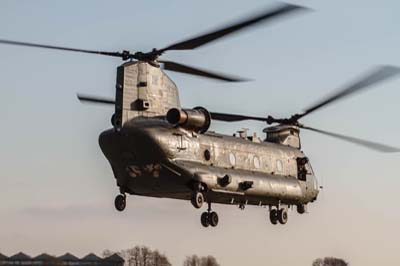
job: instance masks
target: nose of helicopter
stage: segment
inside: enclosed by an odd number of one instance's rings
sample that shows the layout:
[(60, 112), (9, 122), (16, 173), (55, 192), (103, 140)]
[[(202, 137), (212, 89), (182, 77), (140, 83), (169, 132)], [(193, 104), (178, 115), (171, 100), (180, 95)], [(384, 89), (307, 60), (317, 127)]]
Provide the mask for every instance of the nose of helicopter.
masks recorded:
[(318, 180), (316, 176), (313, 176), (312, 179), (312, 189), (310, 191), (311, 196), (312, 200), (313, 201), (317, 200), (317, 198), (319, 194), (321, 189), (322, 189), (322, 186), (319, 186), (319, 184)]

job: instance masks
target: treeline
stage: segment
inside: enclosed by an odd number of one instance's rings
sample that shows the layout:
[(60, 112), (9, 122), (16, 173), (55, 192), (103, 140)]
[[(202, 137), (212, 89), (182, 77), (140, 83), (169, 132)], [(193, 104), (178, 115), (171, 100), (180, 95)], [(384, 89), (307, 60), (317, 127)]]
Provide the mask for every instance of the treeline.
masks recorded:
[(313, 261), (312, 266), (346, 266), (350, 265), (344, 260), (339, 258), (330, 257), (327, 257), (323, 258), (319, 258)]
[[(145, 246), (135, 246), (135, 247), (123, 250), (119, 252), (115, 252), (108, 250), (103, 251), (102, 256), (107, 257), (115, 253), (121, 256), (125, 261), (125, 266), (172, 266), (169, 260), (165, 254), (161, 253), (157, 250), (153, 250)], [(215, 258), (212, 256), (199, 257), (195, 255), (187, 256), (183, 264), (185, 266), (220, 266)]]
[[(119, 252), (115, 252), (108, 250), (103, 251), (102, 256), (107, 257), (115, 253), (121, 256), (125, 261), (125, 266), (172, 266), (169, 260), (165, 254), (161, 253), (157, 250), (153, 250), (145, 246), (135, 246), (135, 247), (123, 250)], [(202, 256), (192, 255), (186, 257), (183, 263), (183, 266), (220, 266), (215, 257), (211, 256)], [(312, 266), (348, 266), (349, 264), (344, 260), (339, 258), (329, 257), (319, 258), (313, 261)], [(251, 260), (249, 263), (251, 264)]]

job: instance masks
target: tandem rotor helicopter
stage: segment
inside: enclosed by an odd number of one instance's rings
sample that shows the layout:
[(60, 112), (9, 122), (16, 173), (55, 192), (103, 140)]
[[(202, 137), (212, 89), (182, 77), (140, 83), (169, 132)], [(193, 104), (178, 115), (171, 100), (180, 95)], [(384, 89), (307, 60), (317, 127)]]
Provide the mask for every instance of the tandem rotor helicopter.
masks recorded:
[[(160, 59), (161, 55), (170, 50), (191, 50), (253, 25), (272, 21), (307, 9), (289, 4), (280, 4), (257, 15), (214, 31), (159, 49), (154, 49), (149, 52), (112, 52), (78, 49), (6, 40), (0, 40), (1, 44), (17, 45), (103, 55), (122, 58), (125, 62), (117, 68), (115, 99), (78, 95), (79, 101), (114, 105), (115, 112), (111, 119), (113, 127), (101, 133), (99, 137), (99, 146), (110, 164), (120, 192), (115, 199), (115, 207), (120, 212), (126, 208), (126, 194), (164, 198), (187, 200), (198, 210), (205, 204), (209, 206), (201, 216), (201, 223), (204, 227), (217, 226), (219, 219), (217, 213), (212, 210), (212, 203), (236, 205), (243, 209), (247, 205), (268, 206), (271, 224), (287, 224), (289, 207), (294, 206), (301, 215), (306, 212), (307, 204), (316, 201), (320, 188), (308, 158), (301, 149), (300, 128), (316, 132), (383, 152), (398, 152), (400, 149), (381, 144), (313, 128), (300, 124), (300, 119), (346, 97), (399, 74), (400, 69), (392, 66), (381, 66), (308, 108), (304, 112), (295, 114), (288, 118), (261, 117), (213, 112), (209, 111), (202, 107), (187, 109), (181, 107), (177, 86), (165, 73), (162, 69), (184, 73), (231, 82), (241, 81), (242, 79)], [(264, 130), (266, 137), (262, 139), (255, 135), (249, 136), (243, 130), (237, 135), (230, 136), (208, 131), (212, 120), (231, 122), (250, 120), (265, 122), (268, 126)]]

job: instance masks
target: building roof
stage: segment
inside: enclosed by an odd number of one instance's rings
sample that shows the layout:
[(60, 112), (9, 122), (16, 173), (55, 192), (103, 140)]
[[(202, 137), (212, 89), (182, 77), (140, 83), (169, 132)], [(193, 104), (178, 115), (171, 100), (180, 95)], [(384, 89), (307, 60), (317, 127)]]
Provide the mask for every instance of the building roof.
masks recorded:
[(78, 258), (70, 253), (67, 252), (67, 253), (63, 255), (58, 257), (58, 259), (59, 259), (63, 261), (79, 261), (79, 258)]
[(9, 259), (14, 260), (31, 260), (31, 257), (21, 252), (18, 253), (10, 257)]
[(110, 256), (105, 258), (104, 260), (108, 261), (117, 262), (124, 262), (124, 259), (116, 253), (114, 253), (114, 254)]
[(49, 255), (50, 254), (43, 253), (33, 258), (21, 252), (20, 252), (10, 257), (8, 257), (0, 253), (0, 265), (2, 260), (23, 261), (39, 261), (46, 262), (51, 262), (57, 260), (59, 261), (70, 262), (72, 261), (77, 262), (81, 261), (86, 262), (97, 262), (94, 264), (103, 263), (101, 262), (107, 263), (104, 265), (112, 265), (117, 264), (121, 265), (124, 263), (124, 259), (116, 253), (107, 257), (103, 259), (99, 257), (93, 253), (91, 253), (80, 259), (70, 253), (67, 253), (61, 256), (57, 257)]
[(33, 258), (35, 260), (48, 261), (52, 261), (56, 259), (56, 258), (52, 256), (45, 253), (43, 253)]
[(101, 261), (102, 259), (96, 255), (92, 253), (89, 254), (82, 258), (82, 260), (89, 261)]

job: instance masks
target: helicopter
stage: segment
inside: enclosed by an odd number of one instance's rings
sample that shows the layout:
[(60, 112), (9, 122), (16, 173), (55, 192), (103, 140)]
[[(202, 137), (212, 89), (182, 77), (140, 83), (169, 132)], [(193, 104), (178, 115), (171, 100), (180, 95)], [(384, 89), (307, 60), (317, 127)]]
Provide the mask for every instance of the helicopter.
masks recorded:
[[(164, 70), (172, 71), (230, 82), (246, 81), (245, 79), (160, 59), (161, 55), (172, 50), (191, 50), (260, 23), (270, 22), (308, 9), (300, 6), (289, 4), (280, 4), (275, 7), (213, 31), (159, 49), (155, 48), (148, 52), (114, 52), (80, 49), (8, 40), (0, 40), (0, 44), (24, 46), (103, 55), (121, 58), (125, 62), (117, 68), (115, 94), (115, 99), (78, 94), (78, 99), (83, 102), (112, 105), (116, 109), (111, 119), (112, 128), (103, 131), (99, 137), (99, 146), (109, 162), (120, 193), (115, 197), (114, 204), (117, 211), (123, 211), (126, 207), (126, 198), (128, 194), (133, 195), (184, 200), (188, 201), (198, 210), (207, 204), (207, 210), (201, 214), (200, 221), (204, 227), (216, 227), (219, 222), (219, 215), (211, 209), (213, 203), (239, 206), (242, 210), (248, 205), (268, 207), (269, 219), (272, 224), (286, 224), (288, 220), (288, 211), (294, 206), (299, 214), (306, 214), (308, 204), (316, 201), (321, 190), (309, 159), (303, 151), (300, 139), (300, 130), (307, 130), (336, 138), (382, 152), (399, 152), (399, 148), (314, 128), (305, 125), (300, 122), (302, 118), (344, 98), (355, 94), (396, 76), (400, 73), (400, 69), (393, 66), (379, 66), (306, 109), (287, 118), (276, 118), (270, 115), (263, 117), (209, 111), (203, 107), (183, 108), (180, 102), (178, 89), (173, 80), (168, 77)], [(259, 121), (268, 124), (264, 130), (265, 138), (261, 138), (254, 134), (248, 137), (246, 129), (230, 135), (209, 131), (212, 120), (228, 122), (251, 120)]]

